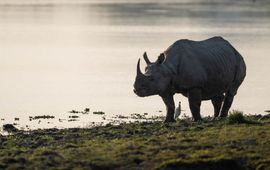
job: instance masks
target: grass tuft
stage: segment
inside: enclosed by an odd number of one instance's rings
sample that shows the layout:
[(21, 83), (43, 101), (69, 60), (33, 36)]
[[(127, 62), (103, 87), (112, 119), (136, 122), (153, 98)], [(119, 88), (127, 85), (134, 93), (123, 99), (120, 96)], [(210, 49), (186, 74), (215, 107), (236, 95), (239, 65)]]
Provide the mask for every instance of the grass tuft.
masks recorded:
[(234, 110), (230, 112), (228, 118), (228, 123), (231, 124), (239, 124), (246, 123), (248, 122), (244, 116), (242, 111)]
[(233, 110), (229, 112), (229, 115), (227, 119), (229, 124), (260, 124), (259, 122), (253, 119), (247, 118), (249, 117), (244, 116), (243, 112), (238, 110)]

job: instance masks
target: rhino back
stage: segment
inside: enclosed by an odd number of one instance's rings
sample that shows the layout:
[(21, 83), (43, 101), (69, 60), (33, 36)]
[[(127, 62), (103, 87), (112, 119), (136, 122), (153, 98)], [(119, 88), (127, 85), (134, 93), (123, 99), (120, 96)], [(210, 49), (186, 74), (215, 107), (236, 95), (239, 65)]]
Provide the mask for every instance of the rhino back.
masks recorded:
[(215, 37), (202, 41), (180, 40), (174, 43), (166, 52), (167, 57), (164, 64), (171, 65), (170, 67), (175, 68), (174, 82), (175, 84), (176, 90), (188, 89), (198, 87), (203, 89), (203, 95), (205, 99), (207, 99), (218, 93), (224, 92), (230, 87), (234, 80), (239, 64), (242, 60), (241, 55), (237, 55), (234, 49), (229, 42), (220, 37)]

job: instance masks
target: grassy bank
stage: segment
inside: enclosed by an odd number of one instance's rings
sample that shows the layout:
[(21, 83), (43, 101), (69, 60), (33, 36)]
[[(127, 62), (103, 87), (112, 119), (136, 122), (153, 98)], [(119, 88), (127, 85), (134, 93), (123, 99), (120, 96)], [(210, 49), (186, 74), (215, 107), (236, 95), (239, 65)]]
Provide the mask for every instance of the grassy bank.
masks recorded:
[(161, 122), (124, 124), (117, 126), (108, 125), (103, 127), (97, 127), (90, 129), (66, 129), (62, 130), (54, 129), (32, 131), (28, 133), (22, 132), (17, 132), (13, 135), (7, 136), (0, 136), (0, 169), (172, 169), (176, 168), (181, 169), (257, 169), (270, 169), (270, 118), (265, 118), (258, 120), (260, 117), (239, 117), (236, 116), (226, 120), (206, 121), (198, 123), (191, 122), (190, 120), (180, 120), (175, 123), (169, 124), (164, 124)]

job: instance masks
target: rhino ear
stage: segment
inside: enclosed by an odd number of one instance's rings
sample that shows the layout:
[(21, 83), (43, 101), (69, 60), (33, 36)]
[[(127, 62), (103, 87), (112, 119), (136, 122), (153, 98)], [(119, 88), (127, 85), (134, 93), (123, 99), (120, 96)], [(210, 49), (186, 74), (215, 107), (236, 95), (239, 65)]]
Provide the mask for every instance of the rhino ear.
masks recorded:
[(165, 58), (165, 57), (164, 53), (161, 53), (158, 58), (157, 61), (158, 64), (162, 64), (164, 62)]
[(150, 60), (149, 60), (146, 52), (144, 52), (143, 57), (145, 61), (147, 64), (147, 65), (151, 64)]

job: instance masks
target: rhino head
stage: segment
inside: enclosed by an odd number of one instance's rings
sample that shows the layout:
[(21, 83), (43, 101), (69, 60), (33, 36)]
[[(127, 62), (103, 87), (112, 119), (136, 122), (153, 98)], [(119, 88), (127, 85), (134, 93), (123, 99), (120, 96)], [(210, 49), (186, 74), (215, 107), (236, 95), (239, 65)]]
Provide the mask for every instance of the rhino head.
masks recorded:
[(156, 62), (150, 62), (150, 61), (147, 56), (146, 51), (143, 56), (144, 59), (147, 65), (145, 68), (145, 73), (142, 73), (140, 67), (140, 59), (138, 60), (137, 67), (137, 73), (134, 85), (134, 93), (140, 97), (144, 97), (152, 95), (157, 95), (155, 94), (161, 95), (165, 93), (170, 82), (170, 78), (169, 77), (164, 70), (163, 63), (165, 59), (165, 57), (163, 53), (159, 56)]

